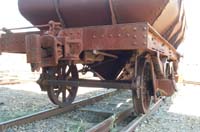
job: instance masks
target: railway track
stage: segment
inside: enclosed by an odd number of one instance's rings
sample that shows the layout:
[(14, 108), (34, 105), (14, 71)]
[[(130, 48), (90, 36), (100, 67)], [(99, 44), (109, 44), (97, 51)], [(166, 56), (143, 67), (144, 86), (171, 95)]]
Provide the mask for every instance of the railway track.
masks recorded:
[(183, 80), (183, 84), (187, 84), (200, 85), (200, 82), (194, 81), (189, 81)]
[[(132, 103), (131, 96), (130, 92), (125, 91), (119, 92), (121, 91), (112, 90), (114, 91), (109, 92), (87, 99), (76, 102), (67, 107), (63, 108), (56, 108), (40, 112), (22, 117), (8, 121), (0, 123), (0, 132), (2, 132), (9, 128), (13, 126), (19, 126), (36, 121), (42, 120), (50, 117), (66, 113), (68, 113), (71, 111), (76, 111), (75, 114), (78, 113), (81, 115), (85, 115), (80, 113), (86, 113), (95, 115), (94, 119), (97, 118), (102, 117), (98, 121), (94, 121), (93, 119), (88, 121), (87, 117), (80, 117), (84, 119), (82, 120), (87, 120), (85, 124), (88, 124), (80, 131), (95, 132), (107, 132), (111, 129), (118, 131), (120, 130), (124, 131), (125, 130), (131, 130), (126, 132), (128, 132), (132, 131), (137, 125), (156, 109), (160, 106), (163, 99), (160, 99), (157, 103), (153, 105), (149, 112), (146, 114), (136, 118), (133, 113)], [(117, 125), (121, 127), (115, 127), (117, 123)], [(125, 125), (122, 123), (126, 121)], [(123, 124), (124, 125), (118, 125), (119, 124)], [(127, 97), (130, 96), (130, 98)]]
[(159, 108), (162, 104), (165, 98), (159, 98), (161, 99), (157, 101), (150, 109), (146, 114), (142, 115), (141, 115), (137, 117), (132, 121), (125, 127), (119, 132), (133, 132), (138, 125), (142, 123), (141, 122), (145, 120), (145, 119)]
[(0, 81), (0, 85), (8, 85), (19, 84), (23, 82), (21, 81), (15, 80), (13, 81)]
[[(131, 108), (129, 108), (121, 112), (114, 115), (113, 115), (100, 123), (88, 130), (86, 131), (89, 132), (110, 132), (111, 129), (113, 129), (115, 130), (114, 131), (127, 132), (133, 132), (138, 125), (142, 123), (141, 122), (145, 120), (146, 118), (160, 107), (164, 99), (165, 98), (161, 98), (154, 104), (152, 106), (149, 111), (145, 114), (135, 117), (133, 115), (133, 109)], [(124, 127), (117, 128), (115, 129), (114, 128), (114, 124), (120, 124), (123, 120), (130, 116), (133, 116), (134, 119)]]
[(29, 115), (18, 118), (4, 122), (0, 123), (0, 132), (4, 131), (5, 130), (10, 127), (14, 126), (18, 125), (16, 126), (22, 125), (27, 123), (31, 123), (31, 122), (40, 120), (48, 118), (52, 116), (54, 116), (67, 112), (71, 111), (78, 108), (79, 107), (83, 107), (83, 106), (91, 104), (99, 101), (102, 100), (102, 99), (117, 93), (117, 91), (115, 90), (110, 92), (109, 92), (92, 97), (88, 99), (82, 100), (75, 102), (67, 107), (61, 108), (55, 108), (43, 111)]

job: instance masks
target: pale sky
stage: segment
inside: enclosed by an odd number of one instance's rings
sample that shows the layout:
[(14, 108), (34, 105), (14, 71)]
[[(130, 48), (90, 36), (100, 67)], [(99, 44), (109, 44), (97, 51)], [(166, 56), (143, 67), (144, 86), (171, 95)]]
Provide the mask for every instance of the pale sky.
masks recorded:
[[(200, 56), (200, 50), (199, 46), (200, 40), (199, 42), (200, 36), (199, 37), (200, 31), (200, 18), (199, 20), (200, 14), (200, 1), (198, 0), (185, 0), (185, 4), (187, 23), (187, 31), (184, 43), (182, 44), (181, 45), (178, 50), (183, 54), (184, 54), (184, 62), (189, 63), (196, 63), (200, 64), (200, 60), (198, 58), (197, 60), (197, 55)], [(18, 10), (17, 1), (18, 0), (1, 0), (0, 3), (0, 19), (1, 17), (0, 24), (0, 28), (5, 27), (9, 28), (13, 27), (17, 27), (30, 26), (31, 24), (24, 19), (20, 14)]]
[(5, 27), (9, 28), (12, 27), (20, 27), (30, 25), (30, 23), (25, 20), (21, 15), (18, 10), (18, 0), (0, 0), (0, 28)]

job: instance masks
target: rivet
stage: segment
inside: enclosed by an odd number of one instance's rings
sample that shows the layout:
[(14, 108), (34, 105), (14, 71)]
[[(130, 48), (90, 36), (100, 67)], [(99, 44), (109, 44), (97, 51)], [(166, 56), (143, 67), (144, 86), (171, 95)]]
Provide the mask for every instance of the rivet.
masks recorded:
[(144, 42), (142, 43), (145, 45), (148, 43)]
[(128, 38), (130, 35), (128, 32), (127, 34), (126, 34)]
[(135, 39), (138, 37), (135, 35), (132, 37)]
[(120, 35), (122, 34), (118, 34), (118, 37), (122, 36)]
[(93, 34), (93, 38), (96, 38), (95, 34), (94, 36)]
[(111, 34), (109, 34), (109, 37), (113, 37), (113, 35)]
[(102, 35), (101, 37), (104, 38), (106, 36)]
[(135, 31), (138, 29), (135, 27), (132, 29)]
[(143, 27), (143, 31), (144, 29), (146, 32), (147, 28), (148, 27)]
[(142, 36), (145, 38), (147, 38), (147, 35)]

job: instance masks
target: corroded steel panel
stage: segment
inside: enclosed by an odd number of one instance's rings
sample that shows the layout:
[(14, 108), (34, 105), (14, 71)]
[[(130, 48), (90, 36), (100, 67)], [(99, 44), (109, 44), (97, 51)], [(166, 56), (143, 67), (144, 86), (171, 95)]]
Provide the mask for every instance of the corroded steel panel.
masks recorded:
[[(181, 42), (184, 35), (185, 23), (181, 18), (185, 16), (184, 11), (182, 0), (125, 0), (127, 1), (121, 0), (61, 0), (19, 0), (19, 9), (22, 15), (33, 24), (35, 25), (48, 23), (50, 20), (59, 21), (66, 27), (80, 27), (89, 26), (106, 25), (110, 25), (113, 23), (119, 24), (124, 23), (147, 22), (151, 24), (159, 33), (173, 45), (177, 45)], [(180, 28), (174, 28), (178, 26), (179, 24)], [(182, 29), (181, 31), (177, 29)], [(171, 38), (175, 38), (172, 40)]]
[(60, 32), (58, 36), (68, 37), (69, 40), (80, 39), (82, 39), (82, 50), (121, 50), (140, 49), (145, 49), (147, 46), (147, 42), (148, 24), (146, 23), (135, 23), (133, 24), (121, 24), (109, 26), (100, 26), (81, 28), (76, 28), (66, 29)]
[[(57, 8), (64, 22), (67, 27), (74, 27), (94, 25), (100, 25), (111, 24), (111, 21), (109, 4), (108, 0), (83, 0), (85, 1), (79, 0), (29, 0), (19, 0), (18, 5), (19, 3), (19, 9), (22, 14), (30, 21), (35, 25), (48, 23), (50, 20), (59, 21), (59, 17), (56, 11), (56, 7)], [(58, 7), (55, 6), (58, 5)]]
[(159, 34), (147, 23), (135, 23), (131, 24), (120, 24), (109, 26), (111, 25), (105, 26), (99, 26), (80, 28), (73, 28), (61, 30), (58, 36), (61, 37), (67, 37), (67, 41), (72, 41), (76, 40), (76, 41), (80, 40), (80, 45), (78, 46), (81, 51), (80, 51), (76, 53), (81, 53), (82, 51), (93, 50), (132, 50), (137, 49), (137, 50), (141, 49), (148, 50), (154, 52), (159, 52), (161, 56), (162, 55), (167, 56), (172, 60), (177, 60), (178, 54), (175, 48)]
[[(67, 28), (63, 29), (59, 32), (58, 36), (46, 35), (41, 35), (38, 40), (34, 39), (26, 39), (30, 42), (27, 41), (28, 45), (26, 45), (25, 40), (26, 36), (30, 34), (38, 34), (36, 33), (25, 33), (7, 34), (3, 35), (0, 40), (1, 50), (2, 52), (21, 53), (32, 53), (31, 48), (37, 49), (38, 53), (37, 45), (38, 46), (43, 48), (42, 53), (49, 51), (48, 48), (55, 50), (59, 47), (58, 49), (60, 53), (57, 54), (58, 50), (53, 53), (54, 57), (58, 57), (59, 58), (63, 57), (70, 60), (78, 60), (80, 55), (82, 51), (93, 50), (117, 51), (124, 50), (148, 50), (154, 52), (159, 52), (160, 55), (168, 56), (172, 60), (177, 60), (178, 55), (175, 48), (167, 41), (161, 36), (147, 23), (134, 23), (132, 24), (121, 24), (102, 26), (98, 26), (79, 28)], [(62, 49), (62, 45), (64, 46), (64, 50)], [(38, 62), (38, 58), (34, 63)], [(33, 47), (31, 45), (36, 46), (37, 47)], [(37, 54), (36, 52), (32, 55)], [(53, 60), (58, 60), (54, 58)], [(37, 35), (40, 36), (40, 34)]]

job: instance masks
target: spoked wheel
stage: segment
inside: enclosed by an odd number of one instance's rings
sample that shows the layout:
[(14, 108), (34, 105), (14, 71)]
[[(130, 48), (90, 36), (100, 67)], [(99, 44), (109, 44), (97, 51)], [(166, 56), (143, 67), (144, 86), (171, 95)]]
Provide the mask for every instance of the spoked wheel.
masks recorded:
[[(61, 86), (57, 85), (59, 86), (51, 86), (47, 88), (47, 91), (49, 99), (55, 104), (61, 106), (59, 107), (63, 107), (67, 105), (72, 103), (73, 102), (75, 98), (77, 93), (78, 87), (65, 86)], [(45, 71), (47, 75), (48, 73), (49, 78), (47, 79), (58, 80), (74, 80), (78, 79), (78, 73), (77, 69), (75, 65), (59, 65), (59, 66), (51, 68), (46, 68)]]
[(136, 89), (138, 90), (133, 90), (133, 100), (134, 110), (136, 114), (146, 113), (149, 109), (151, 101), (151, 93), (153, 90), (153, 85), (151, 69), (151, 62), (144, 58), (140, 58), (142, 59), (138, 60), (137, 69), (136, 82)]

